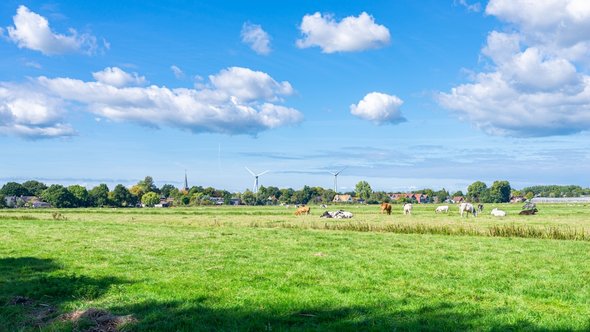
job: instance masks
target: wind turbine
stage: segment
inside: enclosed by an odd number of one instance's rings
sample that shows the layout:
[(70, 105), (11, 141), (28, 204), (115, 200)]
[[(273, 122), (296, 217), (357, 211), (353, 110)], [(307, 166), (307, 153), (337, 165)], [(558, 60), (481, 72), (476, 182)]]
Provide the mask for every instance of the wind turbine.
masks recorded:
[(337, 190), (337, 176), (345, 169), (347, 168), (345, 166), (344, 168), (337, 172), (331, 172), (329, 171), (330, 174), (334, 175), (334, 191), (335, 193), (339, 192)]
[(258, 190), (259, 183), (258, 180), (259, 176), (263, 175), (269, 172), (269, 170), (267, 170), (261, 173), (257, 174), (252, 171), (247, 167), (245, 167), (246, 169), (251, 175), (255, 177), (253, 192), (253, 193), (257, 194)]

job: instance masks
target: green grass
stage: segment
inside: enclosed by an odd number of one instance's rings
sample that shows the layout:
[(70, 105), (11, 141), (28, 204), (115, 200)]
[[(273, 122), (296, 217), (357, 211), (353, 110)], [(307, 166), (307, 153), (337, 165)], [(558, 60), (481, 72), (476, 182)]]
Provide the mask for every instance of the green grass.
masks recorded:
[[(294, 217), (294, 210), (281, 207), (216, 207), (185, 209), (112, 209), (58, 210), (68, 220), (54, 220), (50, 210), (0, 210), (0, 331), (69, 331), (83, 326), (56, 318), (63, 314), (90, 308), (105, 309), (117, 315), (132, 315), (138, 320), (121, 328), (130, 331), (289, 330), (476, 330), (585, 331), (590, 329), (590, 241), (586, 238), (571, 240), (546, 239), (530, 230), (557, 229), (565, 234), (569, 231), (586, 232), (590, 229), (590, 215), (588, 206), (543, 205), (537, 216), (516, 216), (520, 206), (502, 206), (510, 215), (500, 220), (487, 215), (461, 220), (455, 208), (449, 215), (434, 215), (434, 206), (416, 206), (412, 216), (401, 216), (401, 206), (390, 216), (378, 215), (378, 207), (348, 207), (356, 216), (350, 221), (319, 220), (320, 209), (312, 206), (312, 216)], [(533, 235), (518, 232), (493, 235), (490, 231), (522, 227)], [(11, 304), (16, 296), (28, 297), (30, 304)], [(461, 234), (458, 229), (473, 230)], [(56, 308), (54, 313), (43, 308)]]

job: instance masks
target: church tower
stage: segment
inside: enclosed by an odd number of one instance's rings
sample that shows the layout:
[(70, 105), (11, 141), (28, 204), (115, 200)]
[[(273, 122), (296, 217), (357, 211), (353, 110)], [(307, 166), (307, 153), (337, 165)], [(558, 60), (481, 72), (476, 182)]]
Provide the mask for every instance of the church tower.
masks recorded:
[(187, 195), (189, 191), (187, 176), (186, 170), (185, 169), (184, 185), (183, 189), (182, 189)]

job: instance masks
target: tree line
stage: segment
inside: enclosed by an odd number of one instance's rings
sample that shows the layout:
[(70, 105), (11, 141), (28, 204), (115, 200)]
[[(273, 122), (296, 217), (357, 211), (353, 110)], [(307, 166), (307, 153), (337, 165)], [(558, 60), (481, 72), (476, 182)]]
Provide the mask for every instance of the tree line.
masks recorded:
[[(169, 183), (157, 188), (152, 177), (147, 176), (136, 184), (128, 188), (121, 184), (116, 185), (111, 191), (106, 184), (100, 184), (89, 190), (81, 185), (72, 185), (67, 187), (57, 184), (48, 186), (41, 182), (32, 180), (21, 183), (9, 182), (0, 187), (0, 207), (6, 207), (7, 203), (6, 197), (15, 197), (14, 207), (25, 207), (28, 203), (21, 197), (34, 196), (54, 207), (61, 208), (92, 207), (132, 207), (140, 205), (153, 206), (163, 201), (175, 206), (189, 206), (210, 205), (222, 202), (227, 205), (236, 201), (249, 205), (298, 204), (326, 204), (332, 202), (337, 193), (330, 189), (306, 186), (299, 190), (271, 186), (259, 188), (257, 194), (247, 189), (242, 193), (232, 193), (210, 187), (194, 186), (187, 190), (179, 189)], [(529, 199), (535, 196), (558, 197), (573, 197), (590, 194), (590, 189), (584, 189), (579, 186), (535, 186), (516, 190), (512, 189), (508, 181), (494, 181), (490, 188), (483, 181), (476, 181), (468, 186), (465, 196), (460, 190), (452, 194), (443, 188), (437, 191), (428, 188), (412, 191), (411, 194), (421, 194), (429, 197), (429, 202), (443, 202), (453, 197), (460, 196), (471, 202), (494, 203), (509, 202), (512, 196), (524, 196)], [(401, 197), (396, 202), (392, 200), (390, 194), (384, 191), (373, 191), (368, 181), (359, 181), (353, 191), (343, 193), (369, 204), (377, 204), (382, 202), (399, 203), (417, 203), (414, 197)]]

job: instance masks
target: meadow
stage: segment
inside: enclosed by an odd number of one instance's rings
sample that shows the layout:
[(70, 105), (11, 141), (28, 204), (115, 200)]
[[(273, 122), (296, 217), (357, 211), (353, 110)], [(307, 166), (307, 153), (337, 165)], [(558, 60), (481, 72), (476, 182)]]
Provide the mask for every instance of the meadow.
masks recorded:
[(353, 220), (319, 219), (322, 209), (312, 205), (312, 215), (295, 217), (293, 207), (218, 207), (151, 209), (0, 210), (0, 331), (95, 331), (99, 329), (129, 331), (248, 331), (469, 330), (588, 331), (590, 325), (590, 207), (582, 205), (539, 205), (539, 215), (518, 216), (521, 205), (498, 205), (509, 213), (504, 219), (489, 216), (492, 204), (477, 218), (460, 218), (456, 206), (446, 215), (434, 215), (434, 205), (416, 205), (412, 216), (403, 216), (398, 205), (391, 216), (380, 215), (378, 206), (329, 206), (330, 211), (342, 207), (354, 213)]

